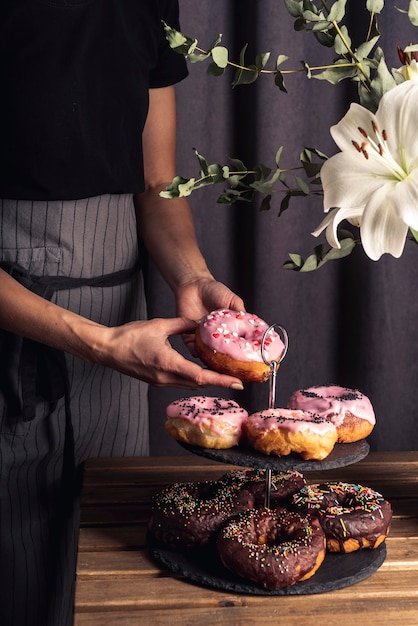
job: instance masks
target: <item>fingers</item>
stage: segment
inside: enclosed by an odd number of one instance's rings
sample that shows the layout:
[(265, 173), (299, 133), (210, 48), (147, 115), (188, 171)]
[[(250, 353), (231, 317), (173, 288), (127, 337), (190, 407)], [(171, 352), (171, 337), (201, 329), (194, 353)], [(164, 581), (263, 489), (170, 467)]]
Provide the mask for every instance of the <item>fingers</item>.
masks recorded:
[(195, 389), (212, 386), (216, 386), (238, 390), (242, 390), (243, 386), (242, 381), (238, 378), (220, 373), (207, 369), (192, 361), (188, 360), (170, 346), (162, 361), (160, 371), (154, 376), (154, 380), (149, 382), (155, 386), (165, 386)]
[(190, 334), (194, 334), (198, 323), (196, 321), (189, 319), (185, 317), (177, 317), (171, 318), (164, 319), (165, 329), (167, 336), (173, 335)]
[(165, 372), (164, 376), (160, 377), (155, 381), (150, 383), (156, 387), (174, 387), (193, 390), (213, 386), (236, 390), (243, 390), (243, 382), (236, 378), (220, 374), (211, 370), (205, 369), (197, 365), (196, 370), (192, 371), (190, 365), (196, 365), (187, 361), (188, 365), (187, 370), (182, 373), (171, 373)]

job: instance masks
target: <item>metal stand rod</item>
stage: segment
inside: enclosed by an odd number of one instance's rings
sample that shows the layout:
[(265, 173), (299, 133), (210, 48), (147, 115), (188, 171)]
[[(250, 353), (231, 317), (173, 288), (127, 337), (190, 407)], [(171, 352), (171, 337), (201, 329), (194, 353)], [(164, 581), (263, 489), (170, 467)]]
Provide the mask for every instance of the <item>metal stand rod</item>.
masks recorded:
[[(281, 326), (275, 324), (270, 326), (264, 334), (261, 347), (261, 351), (263, 360), (270, 367), (269, 386), (269, 401), (268, 405), (269, 409), (275, 409), (276, 383), (276, 378), (278, 369), (281, 362), (284, 358), (288, 349), (288, 336), (286, 330)], [(267, 361), (264, 355), (264, 343), (267, 336), (271, 330), (272, 330), (277, 326), (282, 331), (284, 342), (284, 348), (279, 360), (278, 361), (274, 360), (270, 362)], [(266, 508), (270, 508), (271, 500), (271, 493), (272, 473), (272, 469), (265, 469), (265, 490), (264, 505)]]
[(265, 508), (270, 508), (271, 498), (271, 490), (272, 470), (270, 469), (266, 469), (265, 484), (265, 495), (264, 504)]

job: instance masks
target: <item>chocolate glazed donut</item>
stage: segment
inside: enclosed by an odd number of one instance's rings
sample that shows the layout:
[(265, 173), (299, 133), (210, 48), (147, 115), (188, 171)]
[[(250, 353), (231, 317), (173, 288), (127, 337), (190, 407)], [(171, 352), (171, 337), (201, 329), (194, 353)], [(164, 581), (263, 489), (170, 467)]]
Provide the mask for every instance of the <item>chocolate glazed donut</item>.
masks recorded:
[(284, 588), (311, 577), (321, 565), (325, 556), (325, 537), (318, 520), (282, 509), (265, 509), (247, 511), (231, 518), (220, 530), (217, 540), (217, 549), (221, 560), (225, 567), (241, 577), (259, 584), (266, 589), (273, 590)]
[(350, 484), (336, 481), (321, 484), (305, 485), (300, 492), (293, 497), (293, 506), (300, 511), (317, 517), (326, 535), (328, 552), (343, 552), (347, 553), (366, 548), (376, 549), (385, 539), (389, 531), (392, 515), (391, 505), (377, 492), (357, 484)]
[[(298, 492), (307, 483), (301, 473), (295, 470), (272, 472), (271, 479), (270, 508), (288, 507), (292, 500), (292, 496)], [(249, 492), (255, 497), (255, 507), (263, 507), (265, 502), (266, 482), (266, 472), (262, 470), (249, 469), (245, 468), (228, 472), (221, 477), (218, 481), (232, 486), (236, 486)]]
[(176, 483), (166, 487), (154, 497), (152, 514), (148, 524), (149, 531), (155, 540), (171, 548), (190, 549), (203, 547), (207, 545), (222, 523), (235, 513), (253, 508), (255, 498), (246, 490), (212, 481), (197, 482)]

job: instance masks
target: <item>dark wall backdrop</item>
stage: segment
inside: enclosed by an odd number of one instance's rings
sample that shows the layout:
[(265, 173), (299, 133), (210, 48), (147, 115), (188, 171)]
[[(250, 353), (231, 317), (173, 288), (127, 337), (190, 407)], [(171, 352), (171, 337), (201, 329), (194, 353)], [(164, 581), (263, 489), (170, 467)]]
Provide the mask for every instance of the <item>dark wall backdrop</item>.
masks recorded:
[[(279, 196), (269, 212), (259, 213), (257, 205), (242, 203), (230, 207), (216, 203), (220, 187), (197, 191), (190, 197), (201, 247), (213, 273), (243, 297), (248, 310), (257, 313), (269, 323), (280, 323), (288, 330), (290, 341), (289, 351), (277, 377), (277, 406), (283, 406), (291, 392), (298, 388), (331, 382), (360, 390), (370, 397), (375, 408), (377, 425), (370, 439), (371, 448), (377, 450), (405, 450), (418, 448), (416, 387), (418, 382), (417, 275), (418, 248), (410, 243), (399, 260), (386, 256), (377, 262), (370, 261), (359, 248), (346, 259), (330, 263), (314, 273), (299, 274), (281, 268), (289, 252), (311, 253), (317, 241), (309, 234), (323, 218), (321, 199), (308, 198), (292, 201), (290, 210), (278, 218)], [(353, 94), (351, 83), (336, 86), (298, 74), (286, 77), (288, 94), (281, 93), (269, 77), (262, 77), (253, 85), (231, 88), (232, 72), (217, 79), (206, 75), (206, 64), (189, 65), (190, 77), (178, 86), (178, 173), (188, 177), (198, 174), (198, 165), (192, 148), (196, 148), (212, 162), (225, 162), (227, 155), (242, 158), (248, 166), (262, 162), (272, 167), (277, 149), (283, 145), (282, 167), (296, 165), (303, 146), (316, 147), (331, 156), (337, 149), (329, 134), (329, 127), (342, 117)], [(273, 58), (284, 53), (290, 58), (285, 67), (297, 68), (302, 58), (314, 66), (330, 58), (329, 53), (319, 46), (310, 34), (294, 32), (293, 21), (279, 0), (180, 0), (182, 31), (198, 40), (206, 48), (219, 33), (237, 60), (240, 48), (248, 42), (248, 60), (258, 52), (271, 51)], [(418, 38), (408, 19), (388, 3), (378, 23), (382, 34), (380, 42), (390, 67), (399, 67), (396, 45), (404, 46)], [(184, 454), (183, 449), (164, 432), (165, 408), (170, 401), (185, 395), (183, 390), (150, 390), (151, 449), (153, 454)], [(174, 316), (173, 297), (151, 266), (149, 302), (150, 316)], [(248, 384), (243, 392), (233, 394), (218, 388), (207, 389), (206, 394), (234, 397), (251, 412), (268, 406), (268, 385)], [(348, 0), (350, 31), (361, 43), (367, 24), (362, 9), (366, 0)], [(186, 354), (180, 342), (174, 339), (174, 345)]]

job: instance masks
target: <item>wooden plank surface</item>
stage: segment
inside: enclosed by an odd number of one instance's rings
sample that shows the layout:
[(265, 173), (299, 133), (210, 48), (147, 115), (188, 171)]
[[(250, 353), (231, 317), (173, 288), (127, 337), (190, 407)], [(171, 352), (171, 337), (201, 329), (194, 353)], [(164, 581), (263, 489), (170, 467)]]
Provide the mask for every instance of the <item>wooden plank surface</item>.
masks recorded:
[(146, 526), (150, 511), (152, 495), (164, 485), (177, 481), (213, 479), (234, 468), (191, 455), (171, 458), (97, 459), (87, 463), (83, 498), (77, 578), (75, 626), (129, 626), (133, 624), (183, 626), (245, 626), (270, 624), (315, 625), (320, 621), (330, 626), (345, 626), (356, 621), (363, 626), (369, 624), (418, 626), (418, 452), (400, 453), (373, 453), (357, 464), (342, 469), (308, 473), (304, 476), (311, 482), (336, 479), (359, 483), (376, 489), (391, 501), (394, 513), (391, 531), (387, 541), (387, 557), (381, 568), (367, 579), (350, 587), (328, 593), (306, 596), (258, 596), (232, 593), (203, 588), (160, 568), (149, 556), (146, 545)]

